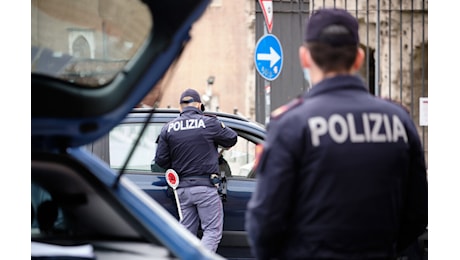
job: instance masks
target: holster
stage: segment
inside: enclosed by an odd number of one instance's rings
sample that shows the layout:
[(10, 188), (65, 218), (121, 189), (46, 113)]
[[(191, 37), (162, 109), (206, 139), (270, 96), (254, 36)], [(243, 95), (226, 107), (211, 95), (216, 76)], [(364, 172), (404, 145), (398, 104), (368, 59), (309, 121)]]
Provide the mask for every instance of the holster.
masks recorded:
[(226, 183), (225, 174), (223, 177), (216, 174), (211, 174), (210, 176), (210, 180), (213, 185), (217, 188), (219, 196), (220, 196), (222, 201), (225, 202), (226, 200)]

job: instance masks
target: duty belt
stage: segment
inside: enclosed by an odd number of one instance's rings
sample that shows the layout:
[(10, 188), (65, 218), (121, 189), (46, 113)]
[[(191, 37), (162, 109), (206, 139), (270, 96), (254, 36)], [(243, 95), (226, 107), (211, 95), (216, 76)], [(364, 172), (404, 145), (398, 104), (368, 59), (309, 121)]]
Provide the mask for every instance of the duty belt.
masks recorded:
[(178, 188), (188, 187), (197, 186), (208, 186), (213, 187), (213, 185), (211, 182), (209, 176), (211, 175), (201, 175), (199, 176), (191, 176), (180, 178), (179, 184)]

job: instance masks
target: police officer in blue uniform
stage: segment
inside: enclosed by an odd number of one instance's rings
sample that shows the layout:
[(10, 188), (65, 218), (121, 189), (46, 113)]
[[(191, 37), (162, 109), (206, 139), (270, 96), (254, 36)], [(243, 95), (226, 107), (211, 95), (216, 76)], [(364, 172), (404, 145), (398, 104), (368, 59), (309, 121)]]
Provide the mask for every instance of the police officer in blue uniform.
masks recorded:
[(197, 234), (200, 222), (203, 231), (202, 244), (209, 249), (215, 252), (222, 237), (223, 223), (223, 205), (216, 186), (216, 177), (220, 176), (218, 161), (219, 154), (217, 148), (220, 146), (227, 149), (235, 145), (237, 141), (237, 133), (224, 125), (217, 117), (203, 114), (204, 106), (197, 91), (193, 89), (187, 89), (181, 94), (180, 101), (181, 112), (179, 116), (164, 126), (160, 134), (155, 161), (162, 168), (175, 170), (179, 177), (179, 184), (177, 191), (183, 218), (180, 222), (194, 234)]
[(307, 22), (304, 44), (299, 48), (300, 62), (312, 84), (312, 88), (297, 99), (273, 112), (268, 127), (267, 137), (256, 171), (256, 189), (250, 200), (246, 217), (246, 227), (254, 255), (260, 259), (393, 259), (424, 232), (427, 226), (427, 180), (424, 154), (416, 128), (409, 114), (401, 106), (370, 94), (363, 81), (356, 74), (364, 61), (364, 52), (359, 46), (358, 21), (344, 9), (320, 9), (312, 14)]

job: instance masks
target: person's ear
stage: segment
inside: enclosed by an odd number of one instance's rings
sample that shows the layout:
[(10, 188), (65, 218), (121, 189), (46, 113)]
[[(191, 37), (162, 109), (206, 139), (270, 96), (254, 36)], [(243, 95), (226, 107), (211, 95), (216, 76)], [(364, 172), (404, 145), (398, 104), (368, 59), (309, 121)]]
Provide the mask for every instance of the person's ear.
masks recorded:
[(357, 53), (355, 59), (355, 60), (352, 67), (355, 71), (358, 71), (362, 66), (365, 58), (365, 54), (364, 50), (360, 47), (358, 47)]
[(311, 57), (309, 51), (304, 44), (299, 47), (299, 54), (300, 66), (303, 68), (308, 68), (310, 67)]

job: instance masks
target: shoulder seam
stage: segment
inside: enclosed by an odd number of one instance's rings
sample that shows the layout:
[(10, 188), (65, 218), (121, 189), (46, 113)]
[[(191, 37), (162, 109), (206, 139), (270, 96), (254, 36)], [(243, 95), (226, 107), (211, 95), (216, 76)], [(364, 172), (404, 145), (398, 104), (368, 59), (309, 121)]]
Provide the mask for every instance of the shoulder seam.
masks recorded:
[(273, 119), (277, 119), (288, 111), (298, 106), (303, 103), (303, 99), (302, 97), (298, 97), (288, 103), (276, 109), (272, 112), (270, 117)]

